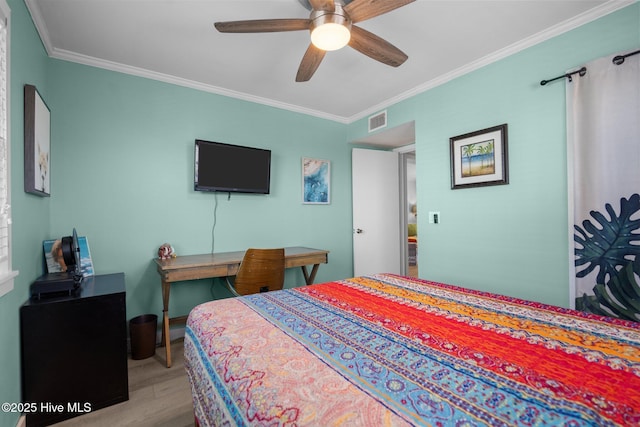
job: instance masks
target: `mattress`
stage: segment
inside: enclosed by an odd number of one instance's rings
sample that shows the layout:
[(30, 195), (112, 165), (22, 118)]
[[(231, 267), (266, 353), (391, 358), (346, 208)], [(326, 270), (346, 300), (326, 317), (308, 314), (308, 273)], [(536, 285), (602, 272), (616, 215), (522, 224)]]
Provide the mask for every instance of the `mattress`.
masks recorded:
[(637, 323), (591, 315), (567, 309), (397, 275), (379, 274), (278, 291), (209, 302), (195, 307), (188, 317), (185, 339), (185, 364), (192, 390), (195, 415), (201, 426), (423, 426), (640, 426), (640, 331)]

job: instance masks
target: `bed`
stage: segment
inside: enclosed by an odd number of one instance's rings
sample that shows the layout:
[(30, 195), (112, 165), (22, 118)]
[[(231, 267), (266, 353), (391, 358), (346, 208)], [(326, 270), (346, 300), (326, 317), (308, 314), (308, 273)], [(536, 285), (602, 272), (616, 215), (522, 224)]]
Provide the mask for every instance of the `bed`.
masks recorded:
[(185, 336), (185, 365), (191, 386), (196, 422), (202, 426), (405, 426), (414, 425), (443, 426), (640, 426), (640, 330), (637, 323), (596, 316), (557, 307), (391, 274), (379, 274), (205, 303), (194, 308), (188, 318)]

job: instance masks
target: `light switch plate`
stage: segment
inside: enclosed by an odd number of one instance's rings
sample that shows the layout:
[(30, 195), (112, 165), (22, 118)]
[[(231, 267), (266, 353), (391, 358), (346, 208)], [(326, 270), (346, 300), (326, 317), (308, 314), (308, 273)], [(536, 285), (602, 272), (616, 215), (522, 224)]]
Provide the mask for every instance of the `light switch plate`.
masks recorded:
[(428, 212), (428, 217), (430, 225), (431, 224), (439, 224), (441, 220), (440, 216), (440, 212)]

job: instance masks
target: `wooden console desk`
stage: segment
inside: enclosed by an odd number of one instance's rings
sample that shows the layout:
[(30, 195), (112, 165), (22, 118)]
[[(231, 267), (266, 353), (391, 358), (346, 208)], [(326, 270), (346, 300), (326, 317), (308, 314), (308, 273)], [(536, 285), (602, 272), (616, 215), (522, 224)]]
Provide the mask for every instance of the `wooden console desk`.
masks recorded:
[[(168, 368), (172, 365), (169, 339), (170, 325), (174, 323), (185, 323), (187, 316), (170, 318), (168, 313), (171, 283), (174, 282), (219, 277), (234, 276), (237, 272), (245, 251), (230, 252), (183, 256), (165, 260), (156, 259), (157, 270), (161, 277), (163, 304), (162, 335), (161, 345), (165, 346), (166, 352), (166, 364)], [(328, 251), (302, 247), (286, 247), (285, 252), (285, 268), (301, 267), (307, 285), (312, 285), (320, 263), (328, 263)], [(307, 265), (313, 265), (310, 275), (307, 269)]]

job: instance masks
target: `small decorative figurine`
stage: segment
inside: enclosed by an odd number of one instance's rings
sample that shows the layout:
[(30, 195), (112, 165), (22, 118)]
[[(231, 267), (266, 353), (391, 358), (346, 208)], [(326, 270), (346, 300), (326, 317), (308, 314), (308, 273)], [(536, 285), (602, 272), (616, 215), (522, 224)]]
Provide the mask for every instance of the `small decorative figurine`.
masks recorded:
[(173, 249), (171, 245), (167, 243), (165, 243), (159, 247), (158, 252), (158, 257), (163, 260), (166, 259), (174, 258), (177, 256)]

